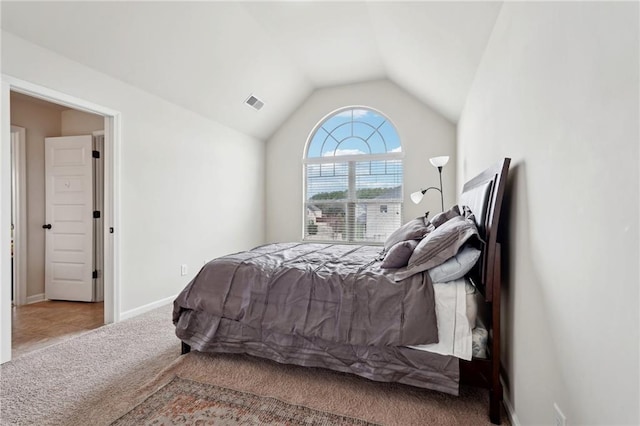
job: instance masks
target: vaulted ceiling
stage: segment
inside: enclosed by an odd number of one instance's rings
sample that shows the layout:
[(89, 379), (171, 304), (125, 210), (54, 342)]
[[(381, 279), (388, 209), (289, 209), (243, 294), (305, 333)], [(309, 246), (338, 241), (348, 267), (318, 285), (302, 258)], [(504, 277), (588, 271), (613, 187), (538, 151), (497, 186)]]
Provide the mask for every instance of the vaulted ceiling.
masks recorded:
[[(4, 30), (233, 128), (262, 139), (267, 139), (314, 89), (384, 78), (390, 79), (453, 122), (457, 120), (501, 6), (501, 2), (233, 2), (17, 2), (1, 1), (2, 26)], [(258, 113), (243, 103), (251, 93), (266, 103)]]

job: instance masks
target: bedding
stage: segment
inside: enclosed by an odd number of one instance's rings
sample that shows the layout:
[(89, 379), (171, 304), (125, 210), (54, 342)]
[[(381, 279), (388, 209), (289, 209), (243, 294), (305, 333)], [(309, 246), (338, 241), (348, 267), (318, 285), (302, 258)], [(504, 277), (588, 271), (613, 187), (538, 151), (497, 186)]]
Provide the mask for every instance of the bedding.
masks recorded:
[(468, 312), (473, 312), (473, 307), (470, 311), (468, 307), (477, 303), (472, 293), (468, 293), (468, 286), (474, 287), (465, 279), (459, 279), (451, 282), (433, 284), (436, 303), (436, 309), (438, 324), (438, 333), (439, 339), (438, 343), (421, 345), (411, 345), (410, 348), (446, 355), (454, 356), (461, 359), (470, 360), (472, 356), (472, 329), (475, 325), (475, 318), (467, 316)]
[(452, 218), (461, 215), (458, 204), (452, 206), (449, 210), (436, 214), (429, 222), (436, 228), (440, 226)]
[(213, 260), (206, 265), (175, 300), (173, 317), (178, 337), (198, 351), (244, 353), (264, 357), (280, 362), (327, 368), (359, 375), (373, 380), (399, 382), (454, 394), (458, 393), (459, 371), (457, 358), (470, 359), (472, 354), (471, 328), (467, 316), (466, 279), (433, 284), (427, 274), (417, 274), (401, 282), (395, 282), (393, 272), (381, 268), (380, 247), (299, 243), (280, 243), (265, 246)]
[(399, 268), (407, 266), (409, 260), (414, 250), (418, 244), (418, 240), (405, 240), (397, 243), (391, 247), (385, 255), (381, 265), (382, 268)]
[(460, 370), (457, 358), (426, 351), (421, 351), (402, 346), (386, 346), (352, 345), (266, 330), (258, 330), (234, 320), (214, 317), (200, 311), (183, 311), (182, 316), (188, 322), (202, 324), (200, 331), (207, 336), (206, 340), (194, 339), (177, 328), (177, 334), (182, 340), (201, 352), (246, 354), (269, 359), (276, 362), (311, 367), (319, 367), (357, 375), (376, 381), (389, 382), (397, 382), (457, 395), (459, 391)]
[(385, 251), (389, 249), (396, 244), (402, 241), (411, 240), (420, 240), (427, 234), (433, 230), (433, 226), (427, 221), (425, 217), (419, 217), (408, 222), (397, 229), (386, 239), (384, 245)]
[(438, 333), (432, 282), (427, 274), (417, 274), (400, 282), (394, 282), (394, 273), (380, 268), (379, 247), (329, 244), (295, 243), (280, 243), (262, 246), (252, 250), (218, 258), (208, 263), (180, 294), (174, 303), (174, 319), (179, 337), (198, 349), (207, 346), (207, 336), (216, 330), (193, 319), (190, 315), (181, 315), (186, 311), (202, 312), (214, 319), (232, 320), (259, 333), (273, 332), (351, 345), (396, 346), (437, 343)]
[[(359, 375), (373, 380), (399, 382), (452, 394), (458, 394), (459, 369), (455, 358), (470, 359), (472, 347), (474, 357), (486, 349), (472, 342), (471, 329), (476, 320), (468, 315), (469, 310), (476, 310), (475, 288), (465, 278), (451, 282), (433, 284), (438, 324), (439, 344), (403, 347), (347, 345), (318, 339), (256, 329), (236, 321), (212, 316), (202, 311), (182, 311), (183, 323), (197, 323), (200, 336), (184, 334), (177, 330), (179, 336), (202, 352), (243, 353), (270, 359), (278, 362), (313, 367), (321, 367)], [(196, 345), (198, 341), (207, 342), (200, 346)]]
[(428, 272), (433, 282), (446, 282), (455, 280), (460, 278), (467, 274), (476, 263), (480, 257), (481, 251), (471, 246), (465, 246), (455, 255), (441, 264), (428, 270)]
[(406, 268), (396, 272), (394, 279), (398, 282), (406, 279), (416, 274), (433, 268), (443, 263), (457, 254), (459, 250), (471, 237), (478, 236), (478, 232), (473, 214), (466, 210), (464, 216), (455, 216), (445, 222), (424, 237), (415, 248)]
[[(197, 351), (247, 353), (285, 363), (328, 368), (355, 374), (375, 380), (398, 382), (457, 394), (459, 378), (457, 359), (471, 360), (473, 355), (472, 329), (475, 325), (473, 288), (465, 278), (452, 278), (456, 273), (473, 265), (477, 250), (467, 246), (454, 256), (437, 276), (447, 281), (433, 284), (429, 273), (415, 273), (402, 280), (397, 280), (397, 269), (383, 269), (384, 261), (405, 262), (412, 257), (415, 248), (437, 231), (434, 227), (422, 241), (412, 240), (400, 241), (381, 254), (380, 247), (330, 244), (290, 243), (271, 244), (213, 260), (206, 265), (175, 300), (173, 317), (178, 337)], [(458, 235), (463, 243), (476, 228), (465, 224), (461, 233), (455, 221), (466, 217), (455, 215), (437, 229), (453, 229), (454, 242), (448, 241), (446, 245), (459, 247)]]
[(278, 362), (325, 368), (356, 374), (373, 380), (399, 382), (454, 394), (458, 393), (459, 371), (457, 359), (472, 359), (472, 319), (467, 316), (468, 306), (474, 299), (468, 297), (469, 284), (465, 278), (433, 285), (427, 273), (417, 275), (398, 283), (393, 279), (394, 273), (381, 268), (380, 247), (299, 243), (282, 243), (262, 246), (250, 251), (227, 256), (209, 262), (175, 300), (173, 317), (178, 337), (197, 350), (205, 352), (243, 353), (268, 358)]

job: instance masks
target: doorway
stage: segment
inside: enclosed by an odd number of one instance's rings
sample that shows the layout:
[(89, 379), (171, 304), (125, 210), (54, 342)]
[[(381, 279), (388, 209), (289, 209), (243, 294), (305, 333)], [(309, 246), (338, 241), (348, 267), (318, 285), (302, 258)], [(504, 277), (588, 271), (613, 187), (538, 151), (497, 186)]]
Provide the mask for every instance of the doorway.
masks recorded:
[[(12, 314), (12, 329), (13, 357), (103, 325), (104, 311), (101, 297), (102, 255), (99, 236), (102, 207), (101, 141), (104, 133), (104, 118), (11, 91), (12, 157), (12, 266), (16, 276), (13, 281), (14, 292)], [(17, 269), (18, 264), (26, 269), (26, 277)]]
[[(66, 110), (74, 110), (79, 113), (98, 115), (102, 124), (104, 140), (104, 149), (100, 156), (103, 160), (104, 182), (99, 188), (104, 197), (104, 208), (100, 214), (101, 224), (94, 223), (103, 255), (100, 259), (104, 261), (103, 272), (100, 277), (104, 285), (103, 290), (104, 304), (97, 315), (99, 324), (105, 324), (117, 321), (119, 317), (118, 303), (117, 256), (117, 240), (115, 231), (118, 219), (116, 214), (117, 188), (119, 173), (115, 160), (119, 145), (120, 114), (116, 111), (37, 85), (2, 75), (2, 144), (0, 148), (0, 182), (2, 186), (0, 193), (0, 341), (1, 352), (0, 362), (5, 362), (11, 359), (11, 340), (12, 320), (21, 321), (17, 318), (12, 318), (12, 306), (11, 239), (13, 235), (9, 232), (11, 225), (11, 134), (9, 130), (12, 91), (19, 96), (25, 95), (39, 101), (52, 103)], [(44, 299), (43, 293), (31, 292), (26, 298), (27, 303)], [(67, 302), (44, 302), (28, 306), (45, 307), (47, 303), (58, 304)], [(96, 313), (77, 313), (76, 317), (85, 316), (96, 317)], [(44, 222), (40, 226), (40, 231), (44, 231), (43, 227)]]

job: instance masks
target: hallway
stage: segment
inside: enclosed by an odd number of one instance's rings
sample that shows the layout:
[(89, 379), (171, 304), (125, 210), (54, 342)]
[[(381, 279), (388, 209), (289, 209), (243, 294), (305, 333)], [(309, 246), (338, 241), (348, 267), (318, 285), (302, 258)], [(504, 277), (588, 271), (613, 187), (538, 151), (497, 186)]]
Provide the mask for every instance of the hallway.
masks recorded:
[(98, 328), (104, 324), (104, 302), (93, 303), (58, 301), (46, 301), (38, 303), (12, 307), (12, 360), (26, 353), (63, 341), (92, 329)]

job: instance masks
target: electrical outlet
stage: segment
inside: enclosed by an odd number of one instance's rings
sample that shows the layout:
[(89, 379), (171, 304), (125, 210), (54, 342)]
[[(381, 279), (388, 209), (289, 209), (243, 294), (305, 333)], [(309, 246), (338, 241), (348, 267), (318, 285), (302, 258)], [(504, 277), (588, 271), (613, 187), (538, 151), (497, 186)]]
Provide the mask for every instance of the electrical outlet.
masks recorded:
[(181, 276), (187, 275), (188, 271), (188, 268), (186, 264), (182, 264), (181, 267)]
[(554, 421), (555, 419), (554, 425), (557, 426), (566, 426), (566, 418), (565, 416), (562, 412), (559, 407), (555, 402), (554, 405)]

